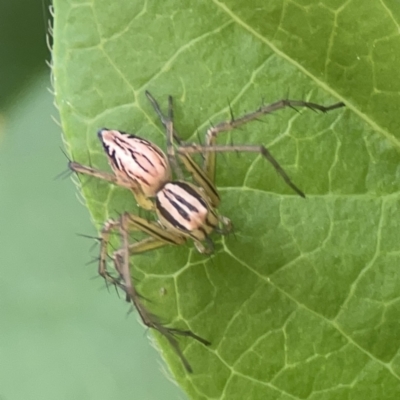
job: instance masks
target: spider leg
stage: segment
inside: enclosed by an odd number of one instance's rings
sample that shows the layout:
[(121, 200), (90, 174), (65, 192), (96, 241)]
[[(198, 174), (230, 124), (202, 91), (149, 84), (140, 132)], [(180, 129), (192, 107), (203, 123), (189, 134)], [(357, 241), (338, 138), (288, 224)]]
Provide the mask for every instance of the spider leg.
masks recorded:
[[(208, 129), (206, 136), (206, 146), (191, 145), (178, 147), (178, 152), (189, 153), (206, 153), (204, 169), (209, 178), (214, 182), (216, 162), (216, 152), (228, 151), (230, 150), (223, 150), (221, 146), (216, 146), (216, 138), (220, 133), (232, 130), (254, 120), (257, 120), (260, 116), (273, 113), (281, 109), (286, 108), (296, 109), (296, 107), (302, 107), (325, 113), (346, 106), (341, 102), (328, 106), (319, 105), (315, 103), (298, 100), (283, 99), (268, 105), (263, 105), (253, 112), (244, 115), (238, 118), (234, 119), (231, 112), (231, 119), (220, 123)], [(272, 164), (275, 169), (292, 189), (301, 196), (305, 197), (303, 192), (295, 186), (278, 162), (264, 146), (248, 146), (231, 146), (232, 151), (242, 151), (259, 152)], [(191, 147), (191, 151), (187, 150)]]
[(221, 145), (210, 145), (212, 146), (193, 144), (188, 144), (180, 147), (177, 151), (188, 154), (197, 153), (215, 154), (217, 152), (234, 152), (238, 151), (243, 152), (253, 152), (261, 154), (265, 158), (272, 164), (275, 169), (281, 176), (289, 187), (290, 187), (300, 196), (304, 198), (306, 197), (304, 193), (294, 184), (285, 171), (278, 162), (272, 155), (267, 148), (263, 146), (253, 145), (231, 145), (227, 146)]
[[(178, 149), (180, 161), (181, 160), (185, 167), (192, 176), (195, 182), (204, 189), (210, 199), (212, 207), (217, 207), (221, 201), (217, 190), (214, 184), (214, 175), (207, 175), (203, 170), (189, 155), (179, 150), (186, 145), (182, 145), (182, 141), (173, 128), (172, 97), (169, 95), (169, 116), (167, 117), (163, 114), (157, 102), (151, 94), (146, 90), (146, 95), (167, 131), (167, 149), (170, 145), (172, 152), (168, 151), (168, 158), (173, 168), (176, 161), (175, 153), (172, 142), (174, 138), (180, 147)], [(180, 180), (182, 178), (177, 174)]]
[[(178, 148), (178, 152), (180, 159), (184, 165), (187, 171), (192, 175), (193, 179), (198, 185), (202, 187), (208, 196), (211, 202), (211, 205), (215, 208), (219, 205), (220, 201), (220, 197), (217, 189), (212, 178), (208, 176), (204, 170), (190, 157), (189, 153), (182, 150), (187, 148), (187, 145), (183, 145)], [(194, 151), (191, 153), (198, 153), (202, 151)]]
[[(109, 219), (104, 225), (101, 231), (100, 238), (101, 236), (100, 247), (100, 253), (98, 271), (99, 275), (103, 277), (106, 283), (107, 284), (111, 284), (115, 286), (120, 286), (120, 278), (117, 279), (110, 274), (107, 269), (108, 247), (110, 239), (111, 232), (116, 229), (120, 227), (120, 220), (113, 220)], [(116, 270), (121, 278), (121, 271), (119, 271), (117, 267)]]
[(150, 222), (143, 218), (125, 213), (117, 220), (111, 219), (106, 222), (101, 230), (100, 239), (100, 253), (98, 273), (104, 278), (106, 282), (121, 287), (121, 278), (124, 280), (127, 294), (130, 295), (129, 291), (132, 286), (130, 282), (127, 278), (129, 273), (129, 264), (122, 264), (121, 270), (119, 260), (124, 250), (118, 250), (112, 254), (116, 269), (119, 275), (118, 279), (113, 277), (107, 270), (107, 264), (108, 250), (111, 232), (115, 230), (120, 230), (121, 234), (127, 231), (141, 231), (151, 236), (127, 247), (128, 251), (128, 256), (156, 249), (168, 244), (176, 245), (183, 244), (186, 240), (182, 237), (174, 234), (154, 223)]
[(147, 210), (153, 210), (154, 206), (153, 202), (145, 196), (139, 184), (135, 184), (133, 180), (124, 180), (122, 176), (117, 175), (103, 171), (71, 161), (68, 164), (69, 169), (75, 173), (82, 174), (94, 177), (108, 182), (118, 186), (124, 187), (131, 190), (139, 206)]
[(73, 161), (69, 161), (68, 168), (72, 171), (79, 174), (83, 174), (98, 178), (106, 181), (115, 185), (119, 185), (127, 188), (127, 182), (122, 181), (121, 179), (114, 174), (98, 170), (94, 168), (87, 166), (83, 165)]
[[(101, 250), (99, 268), (99, 273), (107, 282), (117, 286), (125, 292), (127, 301), (131, 302), (136, 309), (144, 325), (157, 331), (166, 338), (180, 359), (185, 368), (188, 372), (192, 372), (192, 368), (181, 350), (178, 342), (175, 336), (177, 335), (190, 337), (206, 345), (211, 343), (189, 330), (183, 330), (167, 327), (160, 322), (157, 316), (148, 311), (144, 305), (141, 296), (136, 290), (131, 277), (129, 260), (130, 256), (159, 248), (169, 244), (181, 244), (185, 242), (185, 239), (169, 232), (157, 225), (137, 216), (125, 213), (117, 220), (108, 220), (101, 231)], [(117, 228), (120, 232), (122, 240), (122, 247), (113, 254), (114, 265), (119, 277), (115, 278), (108, 272), (106, 267), (107, 255), (110, 233)], [(149, 234), (150, 236), (134, 244), (129, 244), (129, 232), (133, 230), (142, 231)]]
[(166, 139), (167, 155), (169, 163), (179, 179), (182, 180), (184, 179), (182, 171), (177, 161), (175, 153), (174, 142), (174, 138), (179, 144), (181, 141), (179, 137), (174, 130), (173, 125), (173, 101), (172, 96), (168, 96), (168, 116), (164, 115), (158, 103), (152, 95), (147, 91), (145, 93), (150, 102), (160, 119), (162, 123), (166, 129)]
[[(160, 119), (162, 124), (166, 127), (166, 118), (162, 112), (157, 102), (150, 92), (146, 91), (145, 92), (145, 93), (148, 99), (149, 100)], [(182, 140), (178, 134), (174, 129), (173, 132), (173, 138), (179, 145), (182, 141)]]

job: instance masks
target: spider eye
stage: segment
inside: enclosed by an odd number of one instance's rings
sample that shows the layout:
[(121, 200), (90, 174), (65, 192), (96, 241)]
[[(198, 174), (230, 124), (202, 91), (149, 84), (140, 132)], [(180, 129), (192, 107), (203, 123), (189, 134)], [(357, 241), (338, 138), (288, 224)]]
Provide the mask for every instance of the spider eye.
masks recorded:
[(102, 128), (98, 130), (97, 135), (100, 140), (103, 141), (103, 132), (108, 131), (110, 130), (106, 128)]

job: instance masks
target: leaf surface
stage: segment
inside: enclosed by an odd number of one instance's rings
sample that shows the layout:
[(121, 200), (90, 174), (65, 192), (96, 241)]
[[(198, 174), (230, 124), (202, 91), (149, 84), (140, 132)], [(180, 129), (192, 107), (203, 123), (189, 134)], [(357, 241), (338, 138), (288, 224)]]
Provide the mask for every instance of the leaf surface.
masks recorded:
[[(343, 100), (348, 108), (323, 115), (308, 111), (283, 110), (218, 139), (220, 144), (265, 144), (299, 187), (305, 191), (307, 200), (295, 196), (263, 158), (249, 154), (220, 155), (216, 181), (222, 197), (220, 211), (234, 222), (235, 234), (216, 238), (216, 252), (210, 259), (196, 253), (192, 245), (168, 248), (134, 257), (132, 271), (141, 293), (152, 302), (148, 306), (173, 327), (187, 327), (213, 343), (207, 348), (188, 339), (180, 342), (195, 372), (188, 376), (168, 344), (161, 337), (158, 342), (177, 381), (193, 399), (377, 399), (397, 399), (400, 388), (399, 336), (400, 316), (398, 261), (400, 257), (398, 208), (399, 202), (399, 85), (396, 78), (400, 51), (399, 23), (400, 7), (394, 1), (368, 2), (357, 0), (251, 2), (238, 1), (176, 2), (112, 2), (96, 0), (91, 3), (55, 0), (55, 26), (54, 69), (56, 96), (69, 149), (74, 160), (109, 170), (95, 131), (104, 126), (134, 133), (163, 146), (165, 134), (143, 92), (148, 89), (165, 107), (169, 93), (175, 100), (175, 126), (182, 137), (192, 141), (203, 135), (209, 124), (230, 118), (228, 102), (237, 116), (257, 108), (262, 101), (269, 103), (285, 97), (308, 100), (327, 105)], [(106, 219), (124, 211), (138, 212), (129, 192), (91, 179), (81, 189), (98, 228)]]

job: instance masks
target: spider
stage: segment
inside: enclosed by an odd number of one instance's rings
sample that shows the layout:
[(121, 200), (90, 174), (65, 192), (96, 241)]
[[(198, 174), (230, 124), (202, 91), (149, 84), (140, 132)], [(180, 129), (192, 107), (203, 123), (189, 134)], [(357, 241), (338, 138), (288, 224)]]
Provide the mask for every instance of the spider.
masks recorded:
[[(68, 166), (74, 172), (99, 178), (131, 190), (140, 208), (156, 212), (158, 222), (152, 222), (133, 214), (123, 213), (119, 219), (110, 219), (104, 225), (101, 232), (101, 241), (98, 273), (108, 282), (123, 290), (126, 295), (126, 300), (133, 304), (145, 325), (158, 331), (168, 340), (188, 372), (192, 372), (191, 366), (181, 351), (176, 335), (189, 336), (207, 346), (211, 343), (191, 331), (172, 328), (163, 325), (158, 318), (147, 310), (133, 284), (130, 272), (130, 256), (159, 248), (169, 244), (180, 245), (191, 239), (199, 252), (209, 254), (213, 252), (213, 243), (210, 236), (213, 231), (225, 235), (231, 230), (231, 223), (229, 219), (218, 214), (216, 210), (219, 204), (220, 199), (215, 183), (216, 153), (238, 151), (259, 153), (270, 162), (276, 171), (299, 196), (305, 197), (304, 193), (293, 183), (278, 162), (263, 145), (237, 145), (223, 146), (215, 144), (217, 137), (220, 133), (237, 128), (265, 114), (270, 114), (280, 109), (302, 107), (317, 111), (326, 112), (345, 106), (340, 102), (327, 107), (314, 103), (287, 99), (278, 101), (269, 105), (264, 105), (255, 111), (234, 119), (231, 112), (231, 119), (220, 123), (207, 130), (204, 145), (183, 143), (173, 126), (173, 101), (171, 96), (168, 97), (168, 112), (165, 116), (158, 103), (147, 90), (146, 95), (166, 130), (166, 141), (167, 155), (156, 145), (140, 137), (117, 130), (103, 129), (98, 130), (98, 136), (103, 146), (113, 173), (105, 172), (71, 161)], [(120, 231), (122, 247), (113, 253), (112, 257), (117, 277), (110, 273), (107, 269), (108, 247), (111, 233), (116, 230)], [(132, 244), (128, 243), (130, 231), (141, 231), (148, 235), (145, 239)], [(194, 153), (200, 153), (203, 157), (203, 166), (198, 165), (190, 155)], [(184, 181), (181, 163), (190, 174), (194, 183)], [(172, 180), (173, 172), (178, 179)]]

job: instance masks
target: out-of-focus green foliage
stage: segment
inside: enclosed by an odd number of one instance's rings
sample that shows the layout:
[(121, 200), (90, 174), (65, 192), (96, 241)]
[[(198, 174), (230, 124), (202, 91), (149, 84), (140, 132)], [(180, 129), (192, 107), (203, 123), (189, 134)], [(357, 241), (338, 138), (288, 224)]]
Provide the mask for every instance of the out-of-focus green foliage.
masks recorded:
[(165, 378), (158, 355), (150, 346), (145, 330), (137, 323), (135, 314), (126, 315), (130, 308), (113, 291), (107, 292), (102, 280), (90, 279), (96, 276), (96, 264), (85, 265), (97, 252), (97, 247), (91, 252), (92, 242), (76, 234), (96, 235), (86, 210), (76, 198), (76, 190), (70, 179), (53, 179), (65, 169), (67, 161), (62, 153), (61, 128), (52, 121), (51, 116), (59, 117), (52, 104), (53, 98), (47, 90), (50, 86), (49, 69), (44, 65), (48, 57), (45, 41), (45, 28), (49, 14), (42, 12), (42, 0), (0, 1), (0, 110), (0, 181), (0, 400), (108, 400), (114, 398), (130, 400), (133, 395), (142, 400), (177, 399), (184, 398), (179, 389)]
[(0, 260), (0, 355), (0, 399), (87, 400), (132, 399), (132, 389), (142, 400), (177, 399), (180, 393), (160, 372), (160, 362), (143, 329), (136, 321), (136, 314), (126, 315), (130, 307), (112, 290), (108, 293), (101, 279), (96, 279), (96, 264), (84, 265), (97, 255), (98, 247), (93, 248), (93, 242), (76, 234), (96, 235), (89, 220), (87, 211), (76, 197), (76, 189), (70, 180), (53, 179), (66, 168), (66, 160), (60, 149), (62, 142), (59, 128), (49, 117), (55, 113), (51, 96), (45, 89), (48, 84), (48, 76), (41, 75), (26, 91), (27, 95), (7, 115), (7, 126), (0, 150), (0, 241), (1, 245)]

